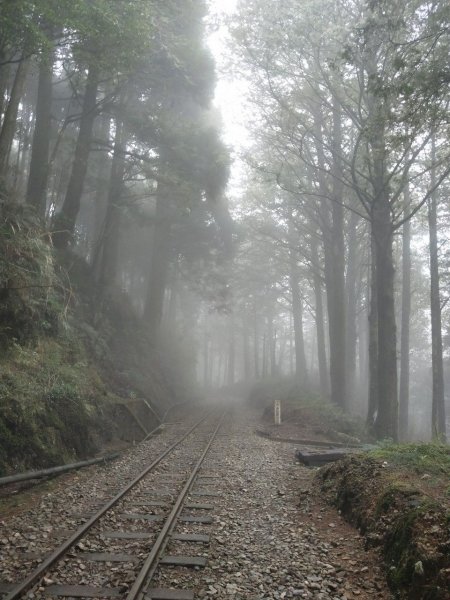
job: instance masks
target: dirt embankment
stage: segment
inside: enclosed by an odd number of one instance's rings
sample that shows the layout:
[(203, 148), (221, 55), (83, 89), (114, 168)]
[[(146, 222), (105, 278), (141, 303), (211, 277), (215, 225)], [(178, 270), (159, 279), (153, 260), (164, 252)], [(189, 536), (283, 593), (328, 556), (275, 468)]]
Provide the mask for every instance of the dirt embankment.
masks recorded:
[[(373, 440), (368, 440), (363, 423), (349, 417), (313, 393), (301, 389), (295, 382), (285, 380), (262, 382), (250, 391), (249, 404), (261, 407), (262, 415), (260, 433), (273, 440), (290, 440), (302, 447), (311, 445), (318, 453), (322, 445), (337, 445), (349, 448), (349, 456), (319, 470), (309, 493), (318, 503), (323, 499), (338, 509), (344, 518), (360, 530), (364, 537), (366, 546), (379, 552), (388, 583), (396, 598), (407, 600), (450, 600), (450, 448), (444, 444), (392, 444), (374, 449)], [(273, 402), (276, 398), (282, 402), (282, 425), (273, 426)]]
[[(411, 465), (399, 465), (395, 458), (400, 455), (391, 450), (392, 461), (364, 454), (349, 457), (321, 469), (316, 476), (316, 482), (328, 501), (339, 509), (345, 517), (361, 531), (365, 537), (367, 547), (378, 547), (384, 562), (388, 583), (397, 597), (410, 600), (448, 600), (450, 596), (450, 491), (445, 465), (441, 470), (437, 465), (427, 473), (423, 467), (418, 469)], [(434, 445), (411, 446), (417, 452), (426, 452)], [(442, 447), (443, 454), (449, 451)], [(407, 455), (408, 450), (400, 454)]]

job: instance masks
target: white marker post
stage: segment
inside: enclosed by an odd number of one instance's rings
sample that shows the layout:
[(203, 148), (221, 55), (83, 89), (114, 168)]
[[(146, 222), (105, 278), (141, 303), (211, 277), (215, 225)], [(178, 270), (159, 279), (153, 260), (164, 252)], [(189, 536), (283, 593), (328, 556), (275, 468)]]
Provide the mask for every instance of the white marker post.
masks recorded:
[(279, 399), (274, 401), (274, 421), (276, 425), (280, 425), (281, 423), (281, 402)]

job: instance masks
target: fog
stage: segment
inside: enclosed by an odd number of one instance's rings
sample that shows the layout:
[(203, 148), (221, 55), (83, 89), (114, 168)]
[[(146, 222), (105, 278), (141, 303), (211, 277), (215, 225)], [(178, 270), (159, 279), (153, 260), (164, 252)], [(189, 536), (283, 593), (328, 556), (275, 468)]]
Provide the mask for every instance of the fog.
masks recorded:
[(445, 439), (449, 401), (449, 323), (448, 288), (450, 139), (448, 129), (449, 42), (444, 2), (380, 4), (362, 1), (194, 2), (138, 0), (74, 7), (66, 0), (55, 14), (46, 3), (33, 2), (37, 20), (13, 6), (4, 9), (3, 40), (0, 50), (0, 173), (2, 204), (11, 203), (17, 213), (30, 208), (62, 266), (65, 291), (81, 287), (87, 294), (94, 328), (110, 304), (120, 305), (137, 318), (162, 363), (169, 363), (194, 395), (208, 395), (220, 388), (248, 389), (256, 382), (290, 381), (296, 389), (318, 394), (339, 408), (362, 419), (375, 440)]

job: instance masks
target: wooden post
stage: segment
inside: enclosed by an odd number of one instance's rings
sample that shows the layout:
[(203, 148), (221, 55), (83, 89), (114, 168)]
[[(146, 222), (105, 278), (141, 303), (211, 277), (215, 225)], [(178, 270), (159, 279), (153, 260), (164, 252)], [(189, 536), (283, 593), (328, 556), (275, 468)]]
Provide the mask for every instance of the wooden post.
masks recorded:
[(274, 401), (274, 421), (276, 425), (280, 425), (281, 423), (281, 402), (279, 399)]

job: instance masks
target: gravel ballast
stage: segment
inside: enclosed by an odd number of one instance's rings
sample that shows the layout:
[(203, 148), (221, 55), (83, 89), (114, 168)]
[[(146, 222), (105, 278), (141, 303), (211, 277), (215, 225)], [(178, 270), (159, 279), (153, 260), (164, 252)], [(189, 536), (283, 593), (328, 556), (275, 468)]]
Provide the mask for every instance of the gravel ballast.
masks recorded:
[[(295, 445), (288, 443), (275, 443), (257, 436), (258, 413), (238, 406), (227, 420), (208, 456), (188, 502), (212, 504), (212, 524), (180, 522), (174, 532), (211, 535), (211, 544), (170, 542), (165, 554), (174, 555), (189, 554), (207, 557), (207, 565), (204, 569), (166, 566), (158, 568), (153, 586), (194, 589), (196, 598), (251, 600), (302, 598), (322, 600), (387, 599), (391, 597), (383, 581), (380, 562), (377, 555), (364, 551), (362, 538), (339, 514), (325, 504), (311, 486), (315, 472), (295, 462)], [(58, 530), (73, 529), (93, 507), (112, 492), (107, 481), (112, 476), (117, 487), (138, 472), (151, 454), (154, 459), (173, 439), (177, 426), (170, 426), (159, 436), (133, 449), (117, 462), (106, 467), (93, 467), (54, 483), (50, 492), (45, 492), (32, 508), (2, 518), (0, 537), (2, 581), (18, 581), (39, 559), (56, 545), (54, 535)], [(124, 569), (112, 564), (115, 574), (115, 584), (125, 571), (124, 595), (137, 566), (131, 562)], [(141, 553), (143, 545), (129, 544), (130, 553)], [(205, 514), (200, 510), (184, 510), (190, 514)], [(191, 462), (186, 455), (186, 465)], [(139, 530), (139, 522), (133, 528)]]

